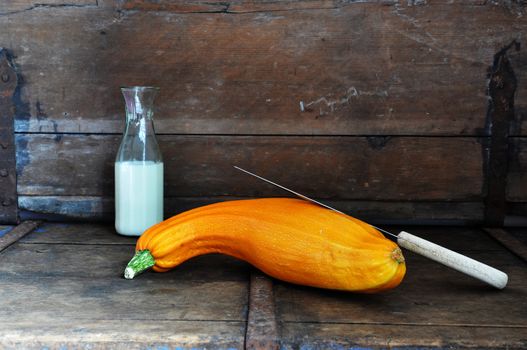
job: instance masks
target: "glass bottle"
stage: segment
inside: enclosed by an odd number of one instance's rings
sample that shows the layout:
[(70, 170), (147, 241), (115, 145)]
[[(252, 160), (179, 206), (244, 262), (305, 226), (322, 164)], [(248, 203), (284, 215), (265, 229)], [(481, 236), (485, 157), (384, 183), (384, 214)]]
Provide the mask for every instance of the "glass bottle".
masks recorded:
[(139, 236), (149, 227), (163, 220), (163, 161), (154, 130), (153, 119), (153, 102), (158, 89), (154, 87), (121, 87), (125, 101), (126, 109), (126, 125), (122, 140), (115, 161), (115, 229), (120, 234), (130, 236)]

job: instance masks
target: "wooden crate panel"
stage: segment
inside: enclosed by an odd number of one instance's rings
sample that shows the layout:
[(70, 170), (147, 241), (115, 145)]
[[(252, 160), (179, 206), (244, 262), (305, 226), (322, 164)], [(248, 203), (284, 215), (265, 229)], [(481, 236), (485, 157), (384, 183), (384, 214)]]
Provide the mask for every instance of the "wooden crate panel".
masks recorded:
[[(323, 200), (329, 205), (364, 220), (379, 224), (411, 223), (416, 224), (441, 224), (458, 225), (479, 223), (483, 222), (484, 207), (482, 202), (411, 202), (389, 201), (375, 201)], [(95, 221), (114, 221), (114, 202), (113, 197), (52, 196), (20, 196), (19, 205), (22, 211), (21, 216), (26, 219), (48, 218), (53, 217), (57, 220), (75, 219)], [(245, 199), (248, 197), (170, 197), (165, 199), (165, 216), (169, 217), (178, 213), (201, 206), (227, 200)]]
[[(286, 193), (231, 168), (236, 164), (268, 177), (307, 195), (320, 198), (386, 200), (479, 200), (483, 194), (483, 173), (482, 146), (478, 138), (373, 137), (256, 137), (188, 136), (167, 135), (159, 138), (165, 162), (165, 196), (282, 196)], [(16, 135), (17, 151), (18, 191), (20, 195), (66, 195), (113, 196), (113, 164), (120, 137), (112, 135)]]
[(510, 155), (511, 157), (509, 163), (509, 173), (507, 181), (507, 198), (509, 201), (520, 202), (527, 202), (527, 138), (519, 137), (509, 138)]
[(30, 234), (18, 240), (22, 243), (39, 244), (70, 244), (81, 245), (85, 244), (90, 245), (114, 245), (125, 246), (121, 249), (126, 250), (126, 246), (133, 247), (136, 243), (137, 237), (130, 237), (117, 234), (113, 226), (107, 224), (105, 225), (93, 223), (88, 224), (68, 222), (58, 223), (49, 223), (43, 222)]
[[(158, 129), (164, 133), (225, 134), (282, 134), (371, 135), (388, 134), (411, 135), (486, 135), (486, 74), (495, 53), (525, 31), (527, 21), (504, 6), (491, 4), (435, 2), (419, 6), (408, 6), (397, 3), (348, 3), (305, 0), (296, 2), (233, 2), (231, 10), (237, 14), (221, 13), (227, 5), (219, 2), (173, 1), (100, 1), (101, 6), (42, 6), (33, 10), (0, 17), (0, 24), (11, 29), (0, 33), (0, 41), (9, 43), (24, 81), (17, 103), (17, 132), (81, 132), (110, 133), (121, 132), (124, 118), (123, 103), (119, 89), (121, 85), (156, 85), (161, 87), (156, 116)], [(306, 111), (299, 110), (301, 100)]]

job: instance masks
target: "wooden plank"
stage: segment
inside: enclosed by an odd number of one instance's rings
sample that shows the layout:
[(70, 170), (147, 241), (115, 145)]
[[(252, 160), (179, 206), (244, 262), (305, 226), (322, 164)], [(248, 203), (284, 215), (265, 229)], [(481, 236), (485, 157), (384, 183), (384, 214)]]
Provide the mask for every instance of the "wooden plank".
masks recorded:
[(0, 4), (0, 16), (5, 15), (13, 14), (21, 12), (34, 10), (40, 8), (70, 7), (97, 6), (97, 0), (11, 0), (7, 1), (2, 1)]
[(10, 231), (11, 231), (14, 226), (12, 225), (0, 225), (0, 237), (4, 236), (6, 234)]
[[(262, 12), (300, 10), (311, 9), (333, 9), (341, 7), (343, 5), (340, 1), (332, 0), (311, 0), (307, 1), (285, 0), (261, 1), (247, 0), (236, 0), (227, 2), (220, 0), (214, 0), (205, 2), (192, 0), (175, 2), (170, 0), (158, 0), (154, 1), (148, 0), (125, 0), (120, 2), (120, 10), (127, 10), (158, 11), (167, 11), (181, 13), (191, 13), (196, 12), (205, 13), (209, 12), (234, 13)], [(391, 1), (385, 1), (387, 5)], [(366, 2), (375, 2), (373, 1), (363, 1)]]
[(417, 236), (453, 250), (465, 252), (494, 252), (503, 253), (503, 247), (497, 242), (486, 234), (473, 227), (468, 226), (443, 226), (382, 226), (385, 228), (397, 234), (402, 230), (407, 231)]
[(24, 222), (0, 236), (0, 252), (1, 252), (11, 245), (19, 240), (26, 235), (32, 231), (39, 225), (39, 221), (28, 221)]
[(111, 245), (134, 246), (138, 237), (130, 237), (117, 234), (113, 226), (114, 225), (90, 223), (89, 224), (75, 223), (48, 223), (44, 222), (29, 235), (25, 236), (18, 241), (22, 243), (47, 244), (73, 244), (80, 245), (84, 244), (99, 245)]
[(418, 349), (426, 350), (435, 349), (519, 349), (524, 349), (527, 345), (524, 335), (526, 331), (525, 327), (512, 328), (467, 326), (431, 326), (370, 324), (306, 323), (295, 323), (285, 322), (282, 329), (283, 334), (282, 343), (282, 349), (288, 350), (297, 349)]
[[(232, 165), (236, 164), (279, 182), (309, 196), (321, 198), (367, 200), (477, 201), (482, 198), (483, 176), (482, 145), (474, 138), (396, 137), (389, 138), (355, 137), (247, 137), (166, 135), (159, 138), (165, 162), (165, 196), (283, 196), (284, 192), (235, 170)], [(113, 196), (113, 164), (120, 137), (111, 135), (16, 135), (17, 153), (18, 191), (20, 195), (51, 195)]]
[[(324, 202), (349, 214), (375, 224), (415, 224), (458, 225), (481, 224), (483, 220), (483, 212), (484, 208), (482, 202), (419, 202), (324, 200)], [(112, 197), (62, 196), (19, 196), (19, 205), (21, 209), (21, 217), (28, 219), (65, 220), (114, 221), (114, 202)], [(227, 200), (245, 199), (248, 197), (167, 197), (165, 201), (165, 218), (179, 213), (200, 206)]]
[[(313, 2), (304, 0), (290, 10), (276, 11), (277, 2), (249, 2), (256, 12), (240, 14), (216, 13), (181, 13), (166, 11), (115, 10), (112, 6), (86, 7), (43, 7), (29, 14), (21, 13), (0, 17), (0, 25), (11, 28), (0, 33), (0, 40), (11, 45), (26, 81), (19, 98), (16, 130), (20, 132), (117, 133), (123, 129), (124, 108), (118, 87), (124, 84), (161, 86), (156, 105), (157, 129), (164, 133), (223, 134), (354, 135), (486, 135), (486, 72), (495, 52), (525, 31), (526, 19), (513, 14), (506, 8), (488, 3), (478, 6), (471, 2), (433, 2), (429, 5), (417, 6), (379, 2), (339, 2), (335, 9), (301, 9), (304, 5), (309, 8)], [(219, 3), (177, 1), (170, 4), (187, 4), (214, 7)], [(305, 111), (299, 109), (302, 100)]]
[(509, 140), (510, 155), (509, 170), (507, 181), (507, 200), (515, 202), (527, 202), (527, 138), (523, 137), (511, 137)]
[[(491, 242), (479, 245), (482, 232), (473, 229), (469, 237), (457, 237), (455, 229), (451, 228), (450, 241), (446, 246), (503, 270), (509, 274), (510, 282), (504, 290), (498, 291), (436, 263), (405, 251), (408, 270), (404, 281), (398, 288), (386, 293), (371, 295), (359, 295), (348, 293), (325, 291), (276, 282), (275, 295), (278, 316), (282, 321), (282, 342), (296, 349), (302, 345), (315, 348), (321, 344), (337, 344), (345, 347), (362, 345), (374, 348), (387, 346), (430, 347), (468, 347), (485, 348), (504, 347), (506, 343), (513, 348), (525, 347), (527, 340), (524, 335), (527, 328), (527, 272), (524, 262), (503, 249), (495, 250), (497, 242)], [(469, 245), (472, 251), (460, 249)], [(427, 238), (426, 234), (418, 233)]]
[[(16, 278), (22, 275), (32, 278), (56, 277), (69, 279), (82, 277), (96, 280), (103, 278), (118, 279), (122, 277), (124, 269), (134, 253), (134, 245), (125, 246), (112, 244), (92, 244), (71, 242), (67, 244), (37, 243), (30, 241), (26, 243), (21, 243), (11, 251), (6, 253), (2, 260), (3, 264), (0, 268), (0, 272), (4, 278)], [(192, 259), (172, 271), (163, 274), (151, 272), (143, 274), (140, 278), (147, 284), (155, 281), (169, 285), (196, 284), (207, 282), (219, 283), (226, 282), (247, 282), (249, 275), (249, 265), (236, 259), (219, 255), (211, 255)], [(85, 259), (90, 263), (89, 267), (80, 263), (71, 263), (76, 259)]]
[(276, 317), (273, 290), (273, 283), (271, 279), (259, 272), (253, 272), (251, 275), (249, 298), (249, 306), (247, 326), (245, 341), (245, 349), (250, 349), (255, 350), (259, 349), (268, 350), (276, 350), (280, 348), (280, 342)]
[[(8, 349), (16, 349), (21, 348), (33, 350), (50, 349), (79, 349), (77, 348), (123, 350), (134, 349), (218, 349), (222, 350), (243, 349), (245, 322), (235, 321), (221, 321), (149, 320), (140, 318), (125, 320), (89, 320), (83, 319), (65, 320), (59, 319), (47, 320), (27, 320), (17, 321), (0, 319), (0, 347)], [(48, 321), (37, 326), (34, 321)]]
[(511, 233), (515, 238), (521, 241), (523, 245), (527, 245), (527, 227), (516, 227), (514, 228), (507, 228), (507, 232)]
[[(249, 268), (247, 264), (228, 258), (215, 255), (194, 259), (167, 273), (146, 272), (133, 281), (122, 278), (123, 269), (133, 253), (133, 245), (105, 244), (104, 232), (89, 239), (90, 230), (85, 230), (88, 225), (43, 225), (44, 232), (37, 232), (26, 239), (0, 254), (0, 347), (7, 347), (17, 343), (17, 347), (30, 348), (41, 346), (59, 347), (64, 345), (80, 344), (97, 348), (108, 346), (135, 348), (145, 348), (153, 345), (166, 346), (243, 348), (246, 318)], [(71, 237), (76, 234), (81, 235), (86, 241)], [(42, 243), (56, 238), (55, 243)], [(137, 335), (129, 337), (132, 330)]]
[(486, 228), (483, 230), (506, 247), (507, 249), (515, 254), (522, 259), (527, 262), (527, 245), (513, 235), (507, 232), (506, 230), (497, 228)]

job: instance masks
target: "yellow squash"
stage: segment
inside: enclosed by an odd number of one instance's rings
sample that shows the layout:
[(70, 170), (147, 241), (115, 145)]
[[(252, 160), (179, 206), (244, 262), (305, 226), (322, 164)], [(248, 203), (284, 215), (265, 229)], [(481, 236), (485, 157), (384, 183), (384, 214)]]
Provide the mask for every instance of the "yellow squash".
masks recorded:
[(288, 282), (316, 287), (359, 292), (377, 292), (396, 287), (401, 282), (406, 270), (403, 256), (398, 246), (369, 225), (355, 218), (326, 209), (302, 200), (283, 198), (266, 198), (260, 199), (222, 202), (201, 207), (182, 213), (149, 228), (137, 241), (136, 254), (125, 269), (125, 278), (132, 278), (149, 267), (158, 272), (168, 271), (194, 256), (211, 253), (226, 254), (248, 262), (272, 277)]

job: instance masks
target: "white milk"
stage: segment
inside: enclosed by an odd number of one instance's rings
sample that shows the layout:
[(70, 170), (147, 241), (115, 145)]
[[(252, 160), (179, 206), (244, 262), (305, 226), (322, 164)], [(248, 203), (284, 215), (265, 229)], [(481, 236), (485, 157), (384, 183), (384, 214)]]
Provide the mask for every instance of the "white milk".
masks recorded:
[(118, 233), (129, 236), (139, 236), (149, 227), (163, 220), (163, 162), (141, 161), (115, 162), (115, 207), (116, 211), (115, 226)]

